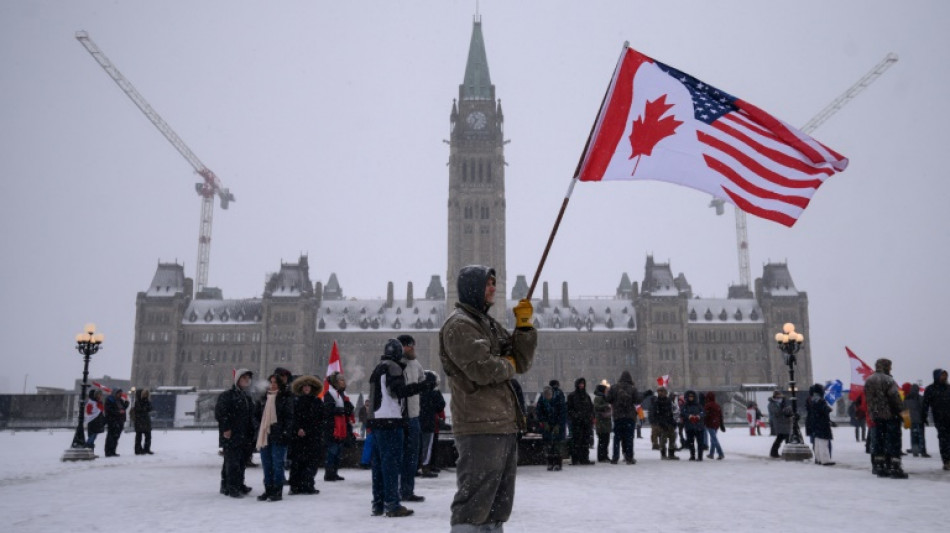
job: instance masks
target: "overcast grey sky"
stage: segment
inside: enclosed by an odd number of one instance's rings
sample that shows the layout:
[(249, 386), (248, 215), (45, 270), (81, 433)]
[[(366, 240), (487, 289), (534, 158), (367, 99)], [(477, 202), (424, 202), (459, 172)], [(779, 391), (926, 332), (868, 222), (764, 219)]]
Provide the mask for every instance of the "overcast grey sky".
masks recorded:
[[(48, 1), (0, 2), (0, 175), (6, 200), (0, 214), (0, 273), (6, 341), (0, 368), (0, 392), (32, 391), (36, 385), (68, 387), (83, 368), (72, 339), (86, 321), (95, 321), (106, 336), (105, 349), (93, 358), (92, 375), (130, 376), (135, 294), (147, 288), (159, 260), (183, 262), (189, 277), (195, 275), (199, 210), (192, 169), (73, 38), (83, 29), (237, 198), (231, 209), (215, 213), (209, 280), (229, 298), (260, 296), (266, 274), (307, 252), (315, 282), (336, 272), (346, 296), (383, 297), (389, 280), (403, 298), (408, 280), (421, 292), (433, 273), (445, 280), (449, 113), (464, 72), (475, 1), (240, 2), (167, 0), (162, 2)], [(748, 219), (753, 278), (761, 275), (764, 262), (787, 260), (794, 280), (809, 295), (811, 330), (804, 332), (812, 346), (816, 380), (849, 379), (845, 344), (870, 363), (884, 355), (894, 359), (897, 380), (930, 380), (932, 368), (950, 366), (940, 339), (950, 292), (947, 282), (947, 106), (950, 3), (939, 1), (664, 2), (627, 0), (590, 2), (482, 0), (481, 11), (491, 77), (505, 112), (509, 288), (517, 274), (532, 276), (624, 40), (632, 47), (801, 126), (892, 51), (901, 60), (813, 135), (851, 160), (848, 170), (827, 180), (793, 229), (752, 217)], [(722, 297), (738, 277), (733, 215), (715, 216), (702, 193), (662, 182), (579, 183), (541, 278), (556, 287), (568, 280), (572, 295), (612, 295), (624, 271), (641, 281), (647, 253), (684, 273), (698, 296)]]

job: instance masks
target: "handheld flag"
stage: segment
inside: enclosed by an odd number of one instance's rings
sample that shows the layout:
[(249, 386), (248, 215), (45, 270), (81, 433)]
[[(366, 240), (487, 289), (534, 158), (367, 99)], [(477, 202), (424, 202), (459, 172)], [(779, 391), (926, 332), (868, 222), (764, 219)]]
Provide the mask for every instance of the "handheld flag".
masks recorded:
[(851, 386), (849, 396), (849, 400), (853, 401), (864, 394), (864, 384), (867, 378), (874, 373), (873, 369), (857, 356), (847, 346), (845, 348), (848, 355), (851, 368)]
[(668, 387), (669, 381), (669, 375), (664, 375), (657, 378), (657, 385), (659, 386)]
[[(334, 341), (332, 346), (326, 374), (327, 378), (335, 372), (343, 373), (342, 365), (336, 340)], [(329, 387), (325, 384), (318, 397), (322, 399), (326, 393)]]
[(827, 403), (833, 406), (838, 399), (842, 396), (843, 385), (840, 380), (834, 380), (825, 382), (825, 388), (824, 397)]
[(747, 102), (627, 47), (621, 56), (585, 151), (576, 177), (581, 181), (636, 180), (667, 181), (703, 191), (717, 198), (734, 204), (747, 213), (790, 226), (796, 222), (817, 189), (827, 178), (847, 167), (847, 159), (804, 133)]

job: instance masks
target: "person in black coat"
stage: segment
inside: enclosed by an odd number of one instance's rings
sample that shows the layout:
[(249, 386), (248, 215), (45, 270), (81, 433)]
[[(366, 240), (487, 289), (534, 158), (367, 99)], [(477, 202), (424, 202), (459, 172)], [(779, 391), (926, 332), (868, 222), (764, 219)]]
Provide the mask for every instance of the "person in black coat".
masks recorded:
[(421, 477), (427, 478), (438, 477), (437, 470), (432, 460), (434, 448), (434, 439), (438, 422), (438, 414), (445, 408), (446, 404), (442, 392), (438, 389), (439, 381), (438, 375), (427, 369), (426, 375), (432, 375), (435, 382), (435, 389), (420, 394), (420, 411), (421, 451), (420, 455)]
[(573, 465), (590, 465), (589, 450), (593, 442), (593, 428), (594, 408), (593, 403), (586, 390), (586, 379), (582, 377), (575, 380), (575, 389), (567, 396), (566, 407), (571, 430), (571, 460)]
[(254, 374), (249, 369), (243, 368), (235, 371), (233, 387), (219, 395), (215, 407), (215, 419), (217, 420), (223, 453), (223, 461), (221, 479), (221, 493), (227, 496), (241, 498), (252, 489), (245, 484), (246, 451), (254, 441), (254, 416), (253, 401), (246, 391)]
[(673, 400), (669, 395), (666, 387), (661, 385), (658, 389), (650, 411), (650, 422), (652, 430), (656, 433), (657, 437), (658, 448), (661, 452), (661, 458), (665, 460), (679, 460), (675, 453), (676, 447), (675, 443), (676, 437), (677, 425)]
[(282, 488), (285, 482), (284, 465), (288, 447), (292, 438), (294, 427), (294, 399), (288, 388), (276, 373), (268, 377), (269, 387), (261, 401), (259, 417), (260, 423), (255, 447), (260, 451), (261, 463), (263, 468), (265, 492), (258, 497), (258, 501), (280, 501), (282, 497)]
[(300, 376), (292, 382), (291, 389), (295, 397), (293, 431), (288, 454), (290, 459), (289, 494), (318, 494), (319, 490), (314, 487), (314, 480), (317, 472), (322, 449), (322, 440), (324, 428), (323, 402), (318, 396), (324, 387), (315, 376)]
[(933, 371), (934, 382), (926, 388), (921, 406), (922, 423), (927, 424), (928, 416), (932, 411), (934, 425), (937, 431), (939, 449), (944, 470), (950, 470), (950, 385), (948, 385), (948, 374), (946, 370), (938, 368)]
[(105, 399), (105, 409), (107, 428), (107, 436), (105, 446), (105, 457), (116, 457), (120, 455), (116, 451), (118, 442), (127, 419), (126, 411), (129, 405), (128, 401), (122, 398), (123, 390), (117, 388)]
[(135, 431), (134, 452), (136, 455), (153, 454), (151, 450), (151, 432), (152, 428), (151, 417), (152, 406), (150, 400), (150, 390), (146, 388), (136, 392), (137, 399), (132, 409), (133, 413), (133, 423)]
[(831, 441), (833, 437), (830, 415), (832, 409), (824, 398), (824, 386), (816, 383), (809, 389), (810, 395), (806, 402), (806, 435), (811, 438), (815, 454), (815, 463), (821, 465), (830, 466), (835, 464), (831, 459)]

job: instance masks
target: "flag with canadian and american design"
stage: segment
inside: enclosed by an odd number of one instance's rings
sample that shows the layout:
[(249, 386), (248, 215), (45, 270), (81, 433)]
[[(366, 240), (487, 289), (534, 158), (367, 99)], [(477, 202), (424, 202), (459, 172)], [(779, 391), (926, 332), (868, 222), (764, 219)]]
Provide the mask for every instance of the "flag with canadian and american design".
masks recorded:
[(700, 190), (735, 205), (748, 213), (789, 226), (794, 224), (819, 186), (830, 176), (846, 169), (847, 159), (809, 136), (749, 103), (629, 48), (625, 48), (612, 79), (577, 176), (580, 181), (654, 180), (671, 182)]

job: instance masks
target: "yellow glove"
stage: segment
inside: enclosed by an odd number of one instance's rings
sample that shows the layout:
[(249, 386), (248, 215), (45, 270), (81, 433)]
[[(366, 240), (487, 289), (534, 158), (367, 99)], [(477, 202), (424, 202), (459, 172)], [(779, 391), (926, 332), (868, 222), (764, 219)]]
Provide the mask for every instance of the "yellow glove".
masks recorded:
[(513, 310), (516, 320), (516, 327), (518, 328), (533, 327), (532, 321), (533, 307), (530, 301), (526, 299), (521, 299)]

